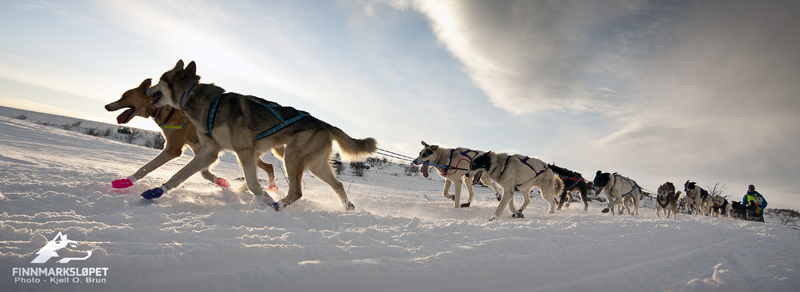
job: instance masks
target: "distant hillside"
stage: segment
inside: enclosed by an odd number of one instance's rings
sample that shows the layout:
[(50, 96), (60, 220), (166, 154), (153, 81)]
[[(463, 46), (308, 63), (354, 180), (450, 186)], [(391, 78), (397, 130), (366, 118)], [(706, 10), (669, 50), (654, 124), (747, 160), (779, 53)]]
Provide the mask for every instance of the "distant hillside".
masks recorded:
[[(39, 122), (43, 123), (48, 122), (52, 124), (61, 125), (67, 124), (70, 125), (81, 121), (81, 127), (88, 128), (96, 128), (105, 130), (107, 128), (111, 128), (115, 131), (120, 128), (121, 125), (100, 122), (64, 116), (38, 112), (15, 108), (10, 107), (0, 106), (0, 116), (13, 118), (17, 118), (24, 115), (27, 121), (34, 122), (34, 123)], [(146, 129), (141, 129), (142, 131), (151, 132), (156, 132)]]

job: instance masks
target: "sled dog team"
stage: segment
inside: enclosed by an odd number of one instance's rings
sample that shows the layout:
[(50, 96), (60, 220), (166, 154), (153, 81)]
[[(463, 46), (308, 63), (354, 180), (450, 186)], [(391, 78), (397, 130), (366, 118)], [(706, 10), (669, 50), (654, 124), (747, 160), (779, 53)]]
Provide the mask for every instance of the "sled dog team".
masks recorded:
[[(185, 65), (181, 59), (171, 70), (165, 72), (153, 87), (147, 78), (137, 87), (124, 92), (120, 99), (105, 106), (106, 110), (111, 111), (128, 108), (116, 118), (119, 124), (126, 124), (135, 116), (151, 118), (160, 126), (166, 141), (164, 150), (129, 177), (112, 182), (113, 188), (126, 188), (169, 161), (181, 155), (184, 144), (195, 154), (192, 159), (160, 187), (148, 190), (140, 195), (150, 201), (164, 195), (198, 172), (206, 179), (222, 187), (230, 187), (230, 183), (208, 171), (222, 150), (229, 150), (236, 154), (245, 179), (238, 192), (250, 191), (272, 209), (279, 211), (302, 198), (302, 180), (305, 169), (329, 185), (338, 196), (345, 210), (350, 211), (355, 209), (328, 161), (332, 151), (332, 141), (336, 141), (345, 159), (358, 160), (378, 151), (377, 144), (374, 138), (354, 139), (338, 128), (318, 119), (306, 112), (253, 96), (229, 92), (214, 84), (200, 82), (195, 61)], [(597, 193), (603, 191), (608, 199), (608, 208), (602, 212), (638, 214), (639, 202), (643, 196), (653, 197), (632, 180), (616, 173), (611, 174), (598, 171), (593, 181), (586, 181), (580, 173), (542, 162), (538, 159), (522, 155), (479, 151), (465, 148), (445, 148), (422, 142), (423, 148), (413, 163), (420, 166), (423, 177), (428, 177), (428, 167), (432, 166), (445, 180), (443, 196), (454, 201), (454, 208), (469, 207), (474, 197), (472, 185), (479, 182), (491, 187), (500, 203), (489, 220), (498, 220), (507, 206), (514, 218), (524, 218), (523, 212), (530, 202), (530, 192), (537, 187), (543, 200), (549, 204), (548, 215), (570, 202), (572, 190), (580, 190), (584, 211), (588, 210), (587, 193), (590, 188)], [(712, 196), (693, 182), (687, 181), (684, 187), (686, 204), (692, 207), (694, 214), (716, 213), (731, 216), (732, 205), (722, 196)], [(658, 187), (657, 202), (657, 214), (675, 218), (681, 194), (670, 181)], [(271, 196), (277, 193), (273, 166), (260, 158), (268, 151), (283, 161), (289, 186), (287, 195), (278, 201)], [(268, 191), (263, 190), (256, 173), (259, 168), (266, 172), (269, 178)], [(515, 188), (523, 193), (523, 204), (516, 209), (513, 199)], [(469, 197), (466, 203), (461, 203), (462, 184), (466, 184)], [(448, 194), (452, 184), (455, 188), (455, 195)], [(633, 204), (632, 213), (628, 205)]]

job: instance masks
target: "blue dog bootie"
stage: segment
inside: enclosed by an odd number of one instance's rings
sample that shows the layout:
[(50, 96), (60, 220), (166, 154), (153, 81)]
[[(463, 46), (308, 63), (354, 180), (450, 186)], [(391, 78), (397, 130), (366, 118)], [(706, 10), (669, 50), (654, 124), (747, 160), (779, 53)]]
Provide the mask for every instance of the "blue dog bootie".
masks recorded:
[(148, 200), (151, 200), (160, 197), (168, 192), (168, 187), (167, 189), (166, 185), (162, 185), (161, 187), (148, 190), (141, 194), (142, 197)]

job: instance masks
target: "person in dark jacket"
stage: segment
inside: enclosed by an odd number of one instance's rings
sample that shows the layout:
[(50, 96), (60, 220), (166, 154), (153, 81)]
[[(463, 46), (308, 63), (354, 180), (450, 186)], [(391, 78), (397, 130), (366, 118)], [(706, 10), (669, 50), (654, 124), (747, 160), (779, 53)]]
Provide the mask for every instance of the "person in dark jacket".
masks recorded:
[(742, 204), (748, 207), (755, 207), (748, 215), (752, 216), (757, 221), (761, 222), (765, 222), (763, 216), (764, 209), (767, 207), (767, 202), (761, 194), (756, 191), (754, 185), (749, 185), (747, 193), (744, 196), (742, 200)]

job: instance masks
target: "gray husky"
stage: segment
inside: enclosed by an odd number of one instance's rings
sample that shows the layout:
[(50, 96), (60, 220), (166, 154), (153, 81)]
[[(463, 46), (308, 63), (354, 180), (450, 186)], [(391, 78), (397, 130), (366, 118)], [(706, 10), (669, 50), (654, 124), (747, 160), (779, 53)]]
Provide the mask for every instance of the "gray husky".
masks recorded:
[(666, 182), (659, 187), (657, 193), (656, 202), (657, 200), (656, 211), (656, 215), (660, 218), (662, 212), (668, 220), (672, 214), (673, 219), (677, 219), (677, 211), (679, 203), (679, 199), (682, 193), (681, 191), (675, 191), (675, 185), (671, 182)]
[[(196, 64), (192, 61), (184, 68), (183, 60), (179, 60), (174, 68), (164, 73), (157, 84), (146, 91), (153, 100), (153, 105), (157, 107), (168, 105), (180, 110), (196, 127), (202, 147), (192, 160), (160, 187), (146, 191), (142, 196), (147, 199), (157, 198), (176, 187), (195, 173), (215, 162), (223, 149), (235, 152), (245, 176), (247, 188), (256, 195), (263, 195), (267, 203), (277, 211), (301, 198), (301, 183), (306, 168), (318, 178), (330, 185), (339, 197), (346, 210), (354, 210), (355, 206), (349, 201), (342, 184), (337, 179), (328, 161), (332, 150), (332, 140), (336, 141), (345, 159), (358, 159), (375, 152), (378, 148), (373, 138), (355, 140), (339, 129), (304, 112), (256, 97), (228, 92), (216, 85), (199, 83), (200, 76), (196, 75)], [(288, 195), (276, 203), (261, 187), (256, 175), (256, 161), (270, 148), (275, 156), (283, 160), (289, 182)]]

